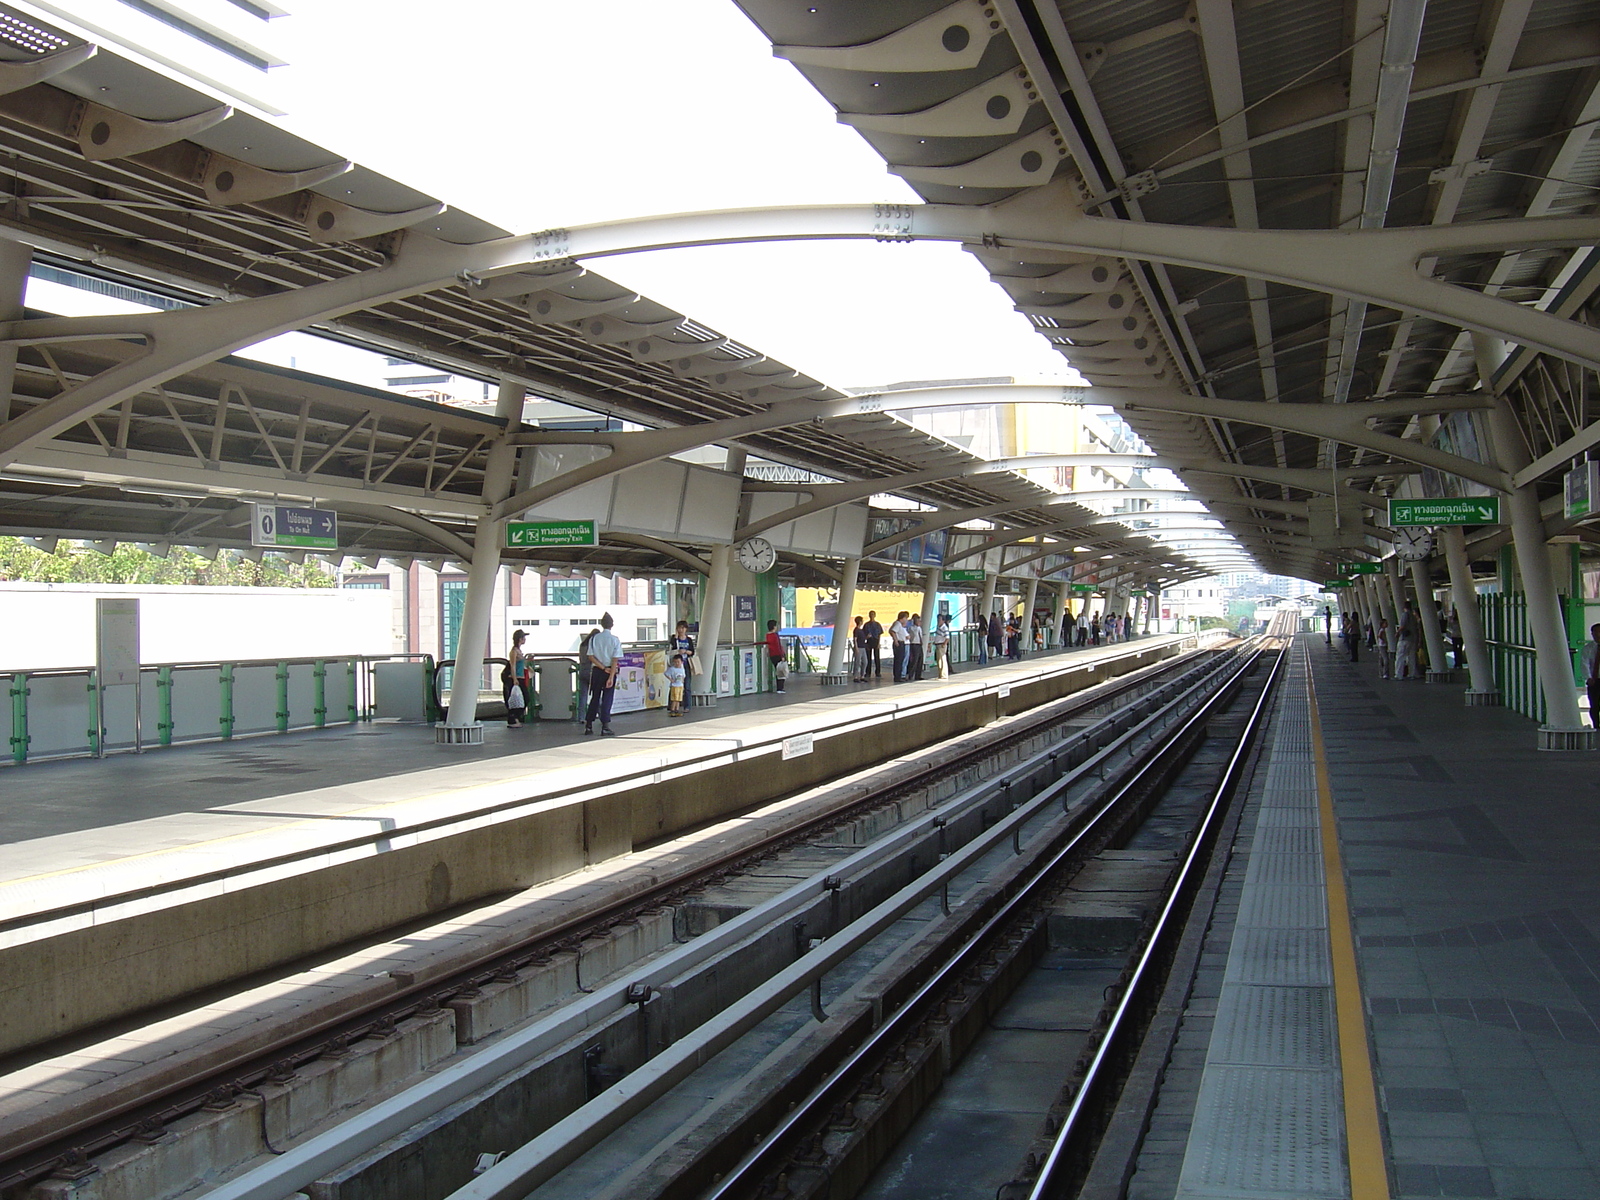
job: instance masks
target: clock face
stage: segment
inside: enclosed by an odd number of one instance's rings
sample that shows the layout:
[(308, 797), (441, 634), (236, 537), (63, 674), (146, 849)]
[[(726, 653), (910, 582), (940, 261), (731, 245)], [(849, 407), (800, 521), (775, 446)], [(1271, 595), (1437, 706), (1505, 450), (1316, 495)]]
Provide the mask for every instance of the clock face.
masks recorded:
[(777, 554), (769, 541), (759, 537), (752, 537), (738, 546), (735, 552), (737, 560), (742, 567), (754, 574), (762, 574), (770, 570), (776, 564)]
[(1400, 557), (1407, 561), (1417, 561), (1427, 559), (1434, 549), (1434, 535), (1431, 529), (1416, 527), (1400, 527), (1395, 529), (1395, 544)]

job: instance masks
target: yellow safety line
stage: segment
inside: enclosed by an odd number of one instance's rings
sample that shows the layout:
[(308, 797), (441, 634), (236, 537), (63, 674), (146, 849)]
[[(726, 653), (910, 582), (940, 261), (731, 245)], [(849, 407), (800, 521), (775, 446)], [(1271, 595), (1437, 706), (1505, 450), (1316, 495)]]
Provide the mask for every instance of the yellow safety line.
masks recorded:
[(1390, 1192), (1364, 1008), (1329, 772), (1309, 654), (1306, 663), (1311, 738), (1320, 816), (1320, 834), (1326, 886), (1337, 1028), (1343, 1088), (1348, 1166), (1352, 1200), (1389, 1200)]

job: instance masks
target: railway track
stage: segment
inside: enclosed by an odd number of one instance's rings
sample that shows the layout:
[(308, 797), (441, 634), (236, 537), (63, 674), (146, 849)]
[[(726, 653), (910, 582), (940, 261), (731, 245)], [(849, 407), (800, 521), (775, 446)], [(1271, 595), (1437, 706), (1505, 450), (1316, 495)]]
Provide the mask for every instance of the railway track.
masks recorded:
[[(1120, 1195), (1138, 1149), (1140, 1098), (1121, 1095), (1163, 992), (1183, 970), (1186, 918), (1221, 877), (1208, 869), (1279, 677), (1286, 632), (1278, 623), (1260, 645), (1207, 696), (1138, 747), (1136, 767), (1055, 821), (1034, 822), (1032, 854), (993, 873), (942, 924), (921, 935), (927, 952), (860, 979), (855, 1013), (846, 1000), (830, 1017), (839, 1027), (830, 1037), (821, 1027), (822, 1006), (812, 999), (819, 1026), (786, 1056), (768, 1057), (764, 1085), (740, 1088), (724, 1074), (699, 1084), (681, 1075), (686, 1091), (723, 1087), (729, 1101), (700, 1111), (675, 1134), (657, 1127), (607, 1148), (595, 1129), (618, 1128), (617, 1113), (640, 1117), (642, 1095), (668, 1095), (662, 1084), (673, 1072), (637, 1084), (606, 1121), (606, 1096), (566, 1129), (553, 1128), (451, 1194), (450, 1200), (565, 1200), (573, 1196), (717, 1200), (769, 1197), (944, 1194), (938, 1155), (930, 1178), (917, 1180), (905, 1136), (941, 1080), (981, 1037), (985, 1024), (1048, 948), (1051, 905), (1085, 863), (1128, 837), (1155, 810), (1211, 727), (1225, 726), (1226, 751), (1187, 772), (1205, 795), (1147, 928), (1136, 940), (1073, 1059), (1062, 1064), (1059, 1093), (1040, 1113), (1038, 1133), (1015, 1147), (1015, 1172), (971, 1193), (1032, 1200), (1078, 1195), (1093, 1171), (1106, 1195)], [(1014, 817), (945, 862), (941, 878), (917, 880), (879, 907), (889, 917), (978, 865), (1009, 839), (1015, 852), (1028, 821)], [(728, 1022), (679, 1056), (695, 1059), (729, 1045), (738, 1022)], [(1028, 802), (1044, 813), (1071, 793), (1070, 771)], [(654, 1140), (649, 1160), (628, 1164), (628, 1147)], [(873, 1186), (880, 1171), (896, 1180), (894, 1187)], [(854, 925), (833, 936), (860, 939)], [(962, 1154), (968, 1170), (976, 1150)]]
[[(640, 889), (623, 901), (603, 906), (515, 946), (463, 965), (447, 978), (400, 988), (383, 1001), (336, 1017), (226, 1063), (70, 1125), (28, 1127), (14, 1123), (0, 1138), (0, 1197), (25, 1197), (34, 1183), (47, 1177), (70, 1178), (92, 1172), (95, 1159), (116, 1148), (158, 1142), (197, 1114), (253, 1101), (317, 1060), (337, 1059), (365, 1040), (389, 1038), (402, 1023), (423, 1018), (574, 951), (599, 934), (672, 906), (839, 830), (873, 823), (873, 815), (897, 809), (907, 797), (986, 774), (1029, 743), (1070, 729), (1076, 746), (1093, 747), (1116, 739), (1216, 667), (1217, 654), (1197, 653), (1131, 674), (1013, 718), (952, 753), (923, 755), (930, 762), (821, 815), (808, 817), (685, 872)], [(1040, 764), (1001, 773), (988, 782), (998, 795), (1015, 796), (1037, 788), (1063, 754), (1058, 748)], [(961, 834), (944, 818), (931, 818), (939, 824), (936, 840), (947, 843)], [(991, 819), (980, 802), (978, 825)], [(272, 1146), (263, 1122), (263, 1143)]]

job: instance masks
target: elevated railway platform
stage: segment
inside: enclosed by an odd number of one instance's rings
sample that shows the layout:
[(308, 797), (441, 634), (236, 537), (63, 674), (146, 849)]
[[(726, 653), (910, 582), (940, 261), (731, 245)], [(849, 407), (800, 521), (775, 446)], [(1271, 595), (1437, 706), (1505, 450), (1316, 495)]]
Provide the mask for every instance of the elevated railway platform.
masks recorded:
[(1145, 1200), (1211, 1197), (1512, 1197), (1542, 1200), (1600, 1195), (1600, 908), (1593, 877), (1600, 841), (1592, 755), (1550, 756), (1528, 747), (1526, 720), (1502, 709), (1461, 707), (1453, 689), (1381, 678), (1376, 663), (1350, 664), (1316, 635), (1301, 636), (1240, 830), (1225, 889), (1127, 1196)]
[(421, 991), (461, 968), (461, 961), (570, 922), (574, 915), (627, 902), (701, 858), (712, 860), (782, 826), (784, 818), (740, 819), (786, 798), (816, 806), (868, 793), (855, 777), (883, 769), (914, 775), (941, 745), (1071, 697), (1205, 655), (1190, 637), (1159, 636), (1089, 650), (1039, 655), (918, 683), (839, 689), (798, 688), (670, 721), (653, 713), (617, 717), (618, 738), (584, 737), (576, 724), (493, 729), (486, 748), (439, 748), (416, 726), (379, 726), (27, 767), (8, 773), (8, 831), (23, 834), (0, 849), (0, 958), (4, 958), (4, 1076), (0, 1123), (18, 1133), (43, 1103), (56, 1126), (110, 1114), (130, 1095), (328, 1026), (370, 1004)]
[[(1010, 663), (918, 685), (790, 695), (788, 704), (645, 725), (617, 739), (490, 747), (469, 765), (388, 775), (386, 800), (355, 759), (334, 788), (295, 792), (296, 776), (230, 807), (269, 824), (202, 843), (204, 808), (17, 844), (3, 894), (34, 897), (35, 922), (11, 914), (4, 955), (43, 948), (59, 986), (6, 1004), (7, 1072), (0, 1080), (0, 1183), (7, 1198), (500, 1198), (814, 1196), (1261, 1200), (1556, 1199), (1600, 1195), (1600, 907), (1592, 877), (1600, 836), (1590, 755), (1548, 755), (1528, 746), (1526, 719), (1504, 709), (1461, 707), (1451, 688), (1382, 678), (1309, 635), (1195, 646), (1173, 637)], [(106, 880), (94, 912), (50, 911), (55, 879)], [(78, 839), (126, 853), (85, 869), (32, 870)], [(200, 946), (227, 971), (210, 984), (177, 986)], [(126, 988), (161, 963), (170, 993), (136, 1003)], [(28, 1015), (71, 1013), (77, 1025), (50, 1028)], [(488, 878), (513, 861), (538, 878)], [(308, 940), (289, 956), (285, 930)]]

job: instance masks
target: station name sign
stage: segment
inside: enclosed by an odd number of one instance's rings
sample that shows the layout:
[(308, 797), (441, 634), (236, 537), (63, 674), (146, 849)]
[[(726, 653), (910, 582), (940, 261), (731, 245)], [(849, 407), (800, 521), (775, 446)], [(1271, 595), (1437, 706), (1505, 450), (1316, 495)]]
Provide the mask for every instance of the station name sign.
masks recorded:
[(506, 547), (511, 548), (572, 547), (593, 547), (598, 545), (597, 521), (592, 520), (547, 520), (543, 521), (509, 521), (506, 525)]
[(1457, 498), (1422, 499), (1389, 499), (1389, 526), (1399, 526), (1496, 525), (1501, 523), (1501, 504), (1499, 496), (1472, 496)]

